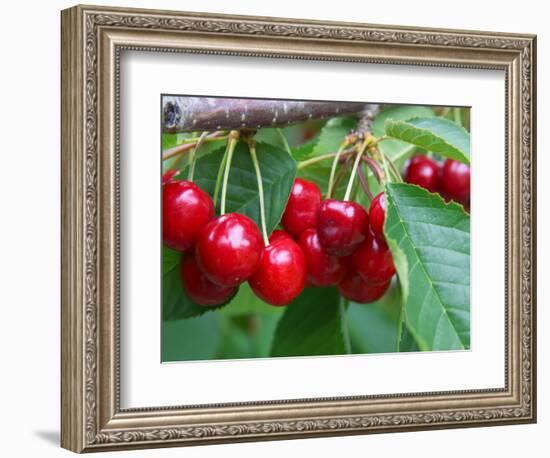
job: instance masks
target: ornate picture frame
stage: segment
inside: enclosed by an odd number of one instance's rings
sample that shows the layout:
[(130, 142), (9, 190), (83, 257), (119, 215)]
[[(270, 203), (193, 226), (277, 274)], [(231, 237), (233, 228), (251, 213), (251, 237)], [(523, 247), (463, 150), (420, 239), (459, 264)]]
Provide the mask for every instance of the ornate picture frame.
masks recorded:
[[(85, 6), (78, 6), (62, 11), (62, 332), (62, 401), (61, 446), (76, 452), (327, 436), (536, 422), (536, 36), (526, 35), (357, 24)], [(138, 409), (120, 409), (119, 296), (119, 127), (120, 53), (125, 50), (262, 57), (501, 70), (506, 73), (506, 230), (505, 241), (506, 271), (505, 388), (367, 396)]]

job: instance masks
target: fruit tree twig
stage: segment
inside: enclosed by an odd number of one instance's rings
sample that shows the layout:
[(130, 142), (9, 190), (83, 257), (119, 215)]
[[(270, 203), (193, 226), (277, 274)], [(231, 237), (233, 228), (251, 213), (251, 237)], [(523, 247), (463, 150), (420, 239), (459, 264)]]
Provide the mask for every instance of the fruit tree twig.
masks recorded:
[(207, 131), (238, 129), (257, 129), (263, 127), (276, 127), (304, 121), (311, 119), (321, 119), (334, 116), (364, 113), (370, 113), (375, 106), (361, 102), (330, 102), (276, 100), (208, 97), (163, 96), (163, 132), (172, 133), (191, 131)]

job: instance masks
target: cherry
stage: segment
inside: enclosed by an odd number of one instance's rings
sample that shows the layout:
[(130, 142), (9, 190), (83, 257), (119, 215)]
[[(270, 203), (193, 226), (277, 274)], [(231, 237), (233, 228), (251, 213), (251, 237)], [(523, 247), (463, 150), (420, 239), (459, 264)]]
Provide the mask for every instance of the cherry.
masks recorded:
[(373, 233), (369, 231), (369, 233), (366, 239), (352, 256), (352, 265), (364, 281), (371, 283), (385, 282), (390, 280), (395, 273), (395, 269), (391, 252), (385, 242), (375, 237)]
[(317, 231), (320, 243), (323, 248), (329, 255), (336, 256), (347, 256), (354, 252), (365, 238), (368, 231), (369, 223), (368, 215), (364, 208), (355, 202), (349, 201), (341, 201), (333, 199), (328, 199), (322, 202), (317, 214)]
[(447, 197), (463, 204), (467, 204), (470, 198), (470, 167), (467, 165), (455, 160), (447, 159), (443, 165), (442, 180), (442, 190)]
[(292, 236), (297, 239), (303, 231), (311, 227), (314, 227), (316, 223), (317, 211), (321, 203), (322, 197), (319, 187), (314, 183), (304, 179), (297, 178), (294, 183), (282, 219), (281, 223), (284, 229)]
[(341, 295), (350, 300), (357, 303), (370, 303), (376, 301), (382, 297), (389, 287), (391, 281), (372, 283), (365, 282), (357, 272), (349, 271), (344, 278), (338, 285), (338, 289)]
[(386, 215), (387, 207), (385, 196), (384, 192), (381, 192), (375, 197), (371, 203), (369, 211), (369, 220), (371, 229), (374, 234), (382, 240), (386, 239), (385, 238), (384, 233), (384, 224)]
[(193, 249), (198, 232), (214, 217), (214, 206), (211, 197), (195, 184), (189, 181), (174, 181), (164, 183), (162, 192), (163, 196), (163, 217), (162, 221), (163, 239), (165, 245), (170, 248), (181, 251), (189, 251)]
[(238, 288), (232, 287), (220, 286), (210, 281), (199, 268), (194, 256), (183, 256), (180, 266), (180, 273), (183, 285), (190, 298), (196, 303), (203, 306), (212, 306), (224, 303), (230, 299), (236, 292)]
[(292, 237), (286, 232), (282, 230), (274, 230), (269, 238), (269, 242), (272, 243), (279, 239), (286, 238), (292, 239)]
[(209, 280), (219, 285), (226, 286), (236, 286), (246, 280), (258, 268), (263, 247), (263, 242), (261, 234), (255, 222), (247, 216), (237, 213), (228, 213), (211, 221), (198, 233), (195, 252), (198, 264)]
[(424, 188), (431, 192), (435, 192), (439, 189), (440, 175), (440, 168), (439, 164), (427, 156), (421, 155), (414, 155), (407, 163), (405, 166), (405, 181), (412, 184), (415, 184)]
[(178, 170), (176, 169), (168, 169), (162, 176), (162, 183), (163, 185), (173, 180), (174, 176), (178, 173)]
[(293, 239), (281, 237), (268, 245), (264, 249), (259, 267), (249, 279), (249, 285), (258, 297), (269, 304), (276, 306), (286, 305), (296, 298), (302, 291), (305, 286), (306, 280), (306, 263), (304, 255), (301, 249)]
[(307, 280), (309, 285), (320, 287), (334, 285), (341, 281), (347, 270), (347, 258), (332, 256), (328, 255), (322, 248), (315, 228), (309, 228), (302, 233), (298, 242), (305, 256), (307, 268)]

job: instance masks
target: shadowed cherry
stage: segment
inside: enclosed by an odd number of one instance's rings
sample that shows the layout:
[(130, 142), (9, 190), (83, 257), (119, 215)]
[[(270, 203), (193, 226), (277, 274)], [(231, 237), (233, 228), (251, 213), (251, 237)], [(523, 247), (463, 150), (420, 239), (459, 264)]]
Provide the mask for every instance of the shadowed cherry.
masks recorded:
[(376, 237), (370, 230), (366, 239), (352, 256), (352, 265), (354, 270), (362, 277), (364, 281), (372, 283), (384, 282), (389, 281), (395, 272), (392, 254), (385, 242)]
[(307, 280), (309, 285), (320, 287), (334, 285), (341, 281), (347, 270), (348, 262), (347, 258), (332, 256), (328, 255), (322, 248), (315, 228), (310, 228), (303, 232), (298, 242), (305, 256), (307, 269)]
[(468, 204), (470, 197), (470, 166), (455, 160), (447, 159), (443, 166), (441, 187), (445, 196), (462, 204)]
[(376, 283), (368, 283), (363, 280), (358, 273), (350, 270), (338, 285), (338, 289), (341, 295), (353, 302), (365, 304), (377, 301), (386, 293), (390, 285), (391, 281)]
[(269, 238), (269, 240), (270, 244), (275, 242), (276, 240), (283, 239), (292, 239), (292, 238), (286, 231), (276, 229), (278, 230), (274, 230)]
[(178, 170), (176, 169), (168, 169), (162, 176), (162, 183), (163, 185), (171, 181), (173, 181), (173, 179), (178, 172)]
[(441, 172), (439, 164), (430, 158), (424, 155), (413, 155), (407, 163), (406, 162), (405, 169), (404, 178), (407, 183), (414, 184), (422, 187), (431, 192), (435, 192), (439, 190)]
[(367, 212), (362, 206), (355, 202), (349, 201), (341, 201), (333, 199), (328, 199), (322, 202), (317, 215), (317, 232), (321, 246), (329, 255), (336, 256), (346, 256), (352, 254), (364, 240), (368, 231), (369, 225), (369, 220)]
[(183, 285), (186, 292), (193, 301), (198, 304), (207, 307), (221, 304), (229, 300), (237, 291), (237, 287), (227, 287), (218, 285), (210, 281), (199, 268), (194, 256), (190, 255), (187, 256), (183, 255), (180, 267), (180, 273)]

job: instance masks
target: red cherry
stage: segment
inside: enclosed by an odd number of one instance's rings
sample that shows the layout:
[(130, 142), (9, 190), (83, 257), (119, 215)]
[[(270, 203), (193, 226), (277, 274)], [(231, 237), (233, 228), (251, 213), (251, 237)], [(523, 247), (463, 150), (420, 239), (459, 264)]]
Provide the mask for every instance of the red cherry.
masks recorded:
[(283, 215), (281, 223), (284, 229), (294, 238), (298, 238), (304, 230), (315, 226), (318, 209), (321, 203), (322, 197), (319, 187), (314, 183), (297, 177), (293, 185), (288, 202)]
[(320, 287), (334, 285), (341, 281), (347, 270), (347, 258), (332, 256), (328, 255), (322, 248), (315, 228), (310, 228), (302, 233), (298, 242), (305, 256), (307, 268), (307, 280), (309, 285)]
[(323, 248), (329, 255), (338, 256), (347, 256), (354, 252), (365, 238), (368, 231), (369, 223), (368, 214), (362, 206), (354, 202), (348, 201), (341, 201), (333, 199), (328, 199), (322, 202), (317, 215), (317, 231), (320, 243)]
[(382, 297), (389, 287), (391, 281), (376, 283), (368, 283), (363, 280), (357, 272), (349, 271), (344, 278), (338, 285), (338, 289), (341, 295), (350, 300), (357, 303), (370, 303), (376, 301)]
[(352, 266), (365, 281), (371, 283), (385, 282), (390, 280), (395, 273), (395, 269), (391, 252), (385, 242), (375, 237), (370, 231), (366, 239), (352, 256)]
[(384, 240), (385, 238), (383, 229), (386, 215), (387, 207), (385, 196), (384, 192), (381, 192), (375, 197), (371, 203), (369, 211), (369, 218), (370, 226), (374, 234), (381, 239)]
[(296, 298), (302, 291), (305, 286), (306, 280), (306, 263), (304, 255), (301, 249), (293, 239), (289, 238), (280, 238), (266, 247), (265, 246), (259, 268), (255, 272), (249, 279), (249, 285), (258, 297), (269, 304), (276, 306), (286, 305)]
[(409, 160), (405, 166), (405, 181), (408, 183), (415, 184), (424, 188), (431, 192), (435, 192), (439, 189), (440, 175), (440, 168), (439, 164), (427, 156), (421, 155), (415, 155)]
[(214, 217), (214, 206), (212, 200), (209, 195), (192, 182), (186, 181), (170, 181), (163, 185), (162, 193), (163, 195), (163, 216), (162, 221), (163, 241), (166, 246), (175, 250), (184, 251), (189, 251), (193, 249), (198, 232)]
[(176, 169), (169, 169), (163, 174), (162, 179), (162, 183), (163, 185), (173, 180), (174, 176), (178, 173), (178, 170)]
[(237, 213), (230, 213), (219, 217), (209, 222), (198, 234), (195, 252), (198, 264), (210, 281), (223, 286), (236, 286), (246, 280), (258, 268), (263, 247), (263, 242), (261, 234), (255, 222), (247, 216)]
[(183, 285), (190, 298), (196, 303), (203, 306), (212, 306), (224, 303), (230, 299), (236, 292), (238, 288), (232, 287), (226, 287), (215, 284), (208, 279), (199, 268), (194, 256), (183, 256), (180, 267), (180, 272)]
[(269, 243), (273, 243), (277, 240), (285, 238), (292, 239), (292, 237), (286, 232), (282, 230), (274, 230), (269, 238)]
[(447, 159), (443, 165), (442, 180), (441, 186), (444, 193), (450, 198), (462, 204), (467, 204), (470, 198), (470, 167), (467, 165), (455, 160)]

